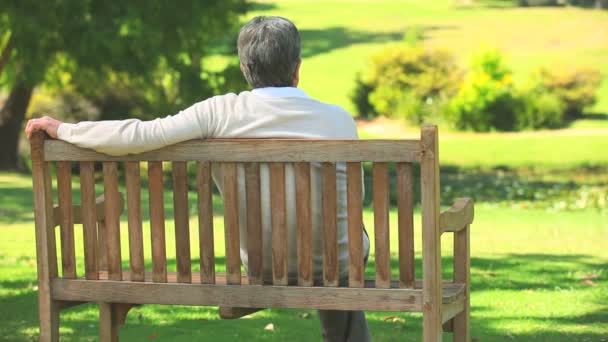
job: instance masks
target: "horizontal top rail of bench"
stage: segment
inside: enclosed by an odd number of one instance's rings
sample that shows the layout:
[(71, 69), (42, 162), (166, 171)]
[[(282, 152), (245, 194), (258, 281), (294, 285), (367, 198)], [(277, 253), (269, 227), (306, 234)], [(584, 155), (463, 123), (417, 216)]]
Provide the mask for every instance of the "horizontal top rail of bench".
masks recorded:
[(422, 148), (419, 140), (390, 140), (378, 139), (353, 140), (277, 139), (206, 139), (190, 140), (151, 151), (121, 156), (112, 156), (89, 149), (81, 148), (63, 141), (47, 139), (44, 145), (44, 157), (46, 161), (200, 161), (223, 162), (359, 162), (363, 161), (376, 162), (412, 162), (420, 160)]

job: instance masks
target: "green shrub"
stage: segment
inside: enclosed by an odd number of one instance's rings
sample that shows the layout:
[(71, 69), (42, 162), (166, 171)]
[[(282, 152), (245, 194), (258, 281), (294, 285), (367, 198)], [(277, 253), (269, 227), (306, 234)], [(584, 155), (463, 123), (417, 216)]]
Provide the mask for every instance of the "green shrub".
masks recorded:
[(556, 128), (562, 126), (564, 121), (564, 105), (558, 96), (552, 93), (541, 90), (535, 90), (527, 91), (521, 95), (522, 106), (516, 113), (516, 130), (547, 128)]
[(374, 88), (374, 87), (363, 81), (360, 73), (358, 73), (355, 80), (355, 87), (352, 92), (350, 98), (353, 103), (357, 109), (359, 119), (360, 118), (372, 118), (377, 116), (378, 114), (372, 105), (369, 100), (369, 95)]
[(358, 75), (352, 99), (361, 117), (372, 117), (378, 115), (382, 115), (403, 118), (410, 122), (418, 124), (423, 122), (433, 113), (438, 113), (440, 105), (449, 97), (456, 92), (461, 76), (453, 55), (443, 50), (430, 50), (417, 46), (403, 44), (389, 46), (371, 58), (370, 68), (365, 75)]
[(531, 78), (538, 86), (556, 95), (563, 103), (565, 115), (565, 119), (573, 119), (581, 117), (584, 109), (589, 106), (593, 105), (596, 101), (596, 94), (602, 80), (599, 70), (588, 68), (546, 68), (544, 67), (534, 72)]
[(521, 107), (521, 102), (517, 97), (514, 92), (511, 70), (505, 65), (503, 57), (498, 50), (486, 50), (475, 55), (472, 61), (471, 69), (458, 93), (452, 101), (450, 106), (449, 119), (457, 129), (480, 131), (503, 130), (512, 130), (516, 128), (516, 113)]

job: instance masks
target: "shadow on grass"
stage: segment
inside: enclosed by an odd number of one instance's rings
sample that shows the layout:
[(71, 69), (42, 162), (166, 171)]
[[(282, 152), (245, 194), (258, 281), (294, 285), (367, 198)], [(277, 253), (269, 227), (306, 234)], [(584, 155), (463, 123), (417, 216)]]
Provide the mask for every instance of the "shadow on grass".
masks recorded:
[(581, 118), (581, 119), (585, 119), (597, 121), (608, 121), (608, 113), (584, 113)]
[[(302, 42), (302, 57), (306, 58), (329, 52), (333, 50), (343, 48), (352, 45), (370, 43), (387, 43), (401, 41), (406, 30), (402, 30), (389, 32), (371, 32), (354, 30), (347, 27), (340, 26), (321, 29), (304, 29), (300, 31)], [(453, 29), (456, 27), (444, 25), (442, 26), (433, 25), (431, 26), (425, 26), (415, 27), (420, 35), (420, 39), (427, 39), (430, 32), (440, 30)]]
[(384, 33), (368, 32), (353, 30), (346, 27), (332, 27), (323, 29), (306, 29), (300, 30), (302, 45), (302, 57), (306, 58), (325, 53), (352, 45), (367, 43), (386, 43), (400, 40), (403, 36), (403, 32), (397, 31)]
[[(608, 190), (608, 166), (582, 166), (567, 169), (539, 170), (522, 168), (514, 169), (507, 166), (496, 166), (492, 168), (464, 168), (452, 165), (441, 165), (441, 204), (449, 207), (458, 197), (472, 197), (476, 202), (495, 203), (526, 203), (541, 208), (551, 208), (561, 202), (573, 203), (583, 195), (590, 198), (586, 202), (601, 204), (602, 189)], [(29, 187), (1, 187), (2, 195), (0, 199), (0, 223), (8, 223), (33, 222), (33, 194)], [(164, 193), (165, 217), (170, 220), (174, 218), (173, 209), (172, 178), (169, 170), (165, 170), (164, 179)], [(194, 170), (189, 170), (188, 178), (189, 186), (189, 215), (195, 218), (198, 212)], [(365, 190), (364, 207), (372, 208), (372, 179), (373, 175), (371, 163), (364, 163)], [(141, 201), (144, 220), (149, 219), (149, 196), (146, 177), (142, 177), (142, 186)], [(390, 193), (391, 205), (395, 207), (397, 194), (395, 166), (392, 162), (389, 166)], [(414, 165), (414, 203), (420, 203), (419, 164)], [(223, 216), (223, 203), (214, 185), (213, 212), (216, 216)], [(80, 190), (76, 176), (73, 185), (73, 203), (80, 204)], [(96, 194), (100, 196), (103, 192), (101, 173), (97, 171)], [(124, 184), (124, 178), (120, 167), (120, 184)], [(126, 205), (122, 218), (127, 220)], [(596, 190), (588, 192), (589, 186), (593, 186)], [(126, 196), (126, 191), (121, 187), (120, 191)], [(194, 166), (193, 162), (188, 166)]]
[[(526, 254), (509, 254), (492, 257), (473, 257), (471, 263), (473, 303), (472, 312), (472, 335), (479, 341), (555, 341), (559, 340), (578, 341), (601, 341), (604, 335), (594, 330), (581, 330), (580, 326), (595, 326), (608, 323), (608, 306), (601, 302), (599, 290), (608, 284), (608, 267), (605, 262), (590, 255)], [(124, 341), (139, 341), (152, 339), (177, 341), (206, 340), (230, 341), (239, 339), (282, 341), (288, 339), (295, 341), (320, 340), (320, 331), (316, 312), (312, 310), (266, 310), (243, 319), (222, 321), (217, 319), (217, 308), (149, 305), (132, 309), (120, 333)], [(20, 341), (35, 340), (37, 325), (37, 296), (30, 284), (36, 279), (4, 280), (0, 281), (0, 288), (15, 294), (0, 297), (0, 340)], [(368, 312), (369, 328), (376, 341), (419, 341), (421, 334), (421, 319), (419, 314)], [(62, 315), (62, 340), (80, 340), (97, 339), (97, 305), (89, 304), (67, 310)], [(566, 312), (558, 315), (548, 312), (545, 316), (537, 311), (524, 309), (506, 314), (500, 303), (509, 300), (523, 300), (541, 305), (556, 305), (566, 309), (562, 290), (577, 291), (577, 296), (593, 306), (589, 311), (579, 314)], [(523, 324), (524, 319), (531, 328), (522, 333), (502, 330), (506, 324)], [(444, 257), (443, 262), (446, 273), (450, 273), (452, 257)], [(593, 273), (595, 286), (591, 286), (580, 279)], [(491, 292), (491, 300), (475, 299), (487, 291)], [(404, 321), (394, 322), (386, 317), (394, 316), (403, 317)], [(274, 331), (263, 330), (268, 323), (274, 324)], [(219, 258), (217, 267), (222, 270), (224, 259)], [(393, 271), (397, 272), (397, 260), (392, 259)], [(368, 266), (368, 271), (374, 268), (373, 258)], [(533, 297), (537, 291), (543, 295), (538, 298)], [(416, 269), (422, 268), (418, 257)], [(175, 260), (169, 260), (170, 267), (175, 264)], [(302, 312), (310, 313), (302, 318)], [(551, 299), (544, 299), (548, 293)], [(523, 293), (525, 298), (517, 295)]]
[(31, 188), (17, 187), (3, 187), (1, 188), (0, 205), (0, 223), (33, 222), (34, 217), (33, 212), (33, 194)]
[[(608, 173), (608, 166), (581, 166), (569, 169), (539, 170), (523, 168), (515, 169), (505, 166), (496, 166), (492, 168), (465, 168), (445, 164), (441, 165), (440, 180), (441, 187), (440, 191), (441, 205), (449, 206), (459, 197), (472, 197), (476, 202), (495, 203), (510, 203), (527, 202), (541, 208), (551, 208), (556, 202), (567, 201), (575, 201), (583, 188), (590, 186), (603, 189), (608, 187), (608, 177), (603, 176)], [(364, 207), (372, 208), (373, 173), (371, 163), (364, 163), (364, 171), (365, 192)], [(397, 200), (397, 189), (395, 165), (389, 163), (389, 184), (391, 205), (395, 207)], [(414, 164), (414, 203), (420, 203), (420, 170), (418, 164)]]

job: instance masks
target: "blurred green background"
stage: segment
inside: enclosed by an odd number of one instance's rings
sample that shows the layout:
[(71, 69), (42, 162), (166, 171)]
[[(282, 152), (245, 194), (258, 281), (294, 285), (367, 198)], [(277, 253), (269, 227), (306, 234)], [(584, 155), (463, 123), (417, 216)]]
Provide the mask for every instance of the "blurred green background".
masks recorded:
[[(294, 21), (302, 36), (301, 88), (319, 100), (344, 106), (356, 117), (361, 138), (392, 138), (417, 137), (421, 123), (439, 123), (442, 205), (447, 206), (457, 197), (468, 196), (476, 200), (476, 215), (472, 231), (472, 336), (475, 341), (608, 341), (608, 111), (608, 3), (602, 0), (576, 1), (473, 1), (337, 1), (292, 0), (248, 2), (243, 1), (121, 2), (5, 0), (0, 3), (0, 170), (0, 341), (37, 340), (36, 268), (28, 146), (21, 134), (24, 119), (44, 113), (69, 121), (138, 117), (144, 119), (172, 114), (211, 95), (248, 90), (238, 68), (235, 44), (238, 28), (255, 15), (281, 15)], [(216, 309), (149, 305), (132, 310), (120, 335), (126, 341), (169, 340), (241, 340), (302, 341), (321, 340), (315, 311), (267, 310), (237, 321), (219, 321)], [(418, 314), (368, 313), (373, 340), (382, 341), (421, 340), (421, 320)], [(87, 305), (62, 313), (62, 340), (95, 340), (97, 336), (97, 306)], [(215, 195), (216, 248), (220, 270), (223, 266), (222, 203)], [(166, 193), (169, 271), (175, 270), (171, 192)], [(190, 193), (193, 269), (198, 268), (196, 194)], [(451, 275), (451, 236), (443, 237), (444, 276)], [(372, 228), (373, 212), (367, 197), (364, 221)], [(391, 212), (391, 234), (396, 237), (396, 214)], [(82, 275), (82, 247), (77, 252), (79, 271)], [(149, 236), (144, 249), (149, 262)], [(367, 273), (373, 275), (373, 257)], [(415, 255), (420, 269), (420, 248)], [(415, 245), (421, 246), (418, 230)], [(275, 330), (263, 329), (271, 322)], [(72, 187), (79, 189), (77, 176)]]

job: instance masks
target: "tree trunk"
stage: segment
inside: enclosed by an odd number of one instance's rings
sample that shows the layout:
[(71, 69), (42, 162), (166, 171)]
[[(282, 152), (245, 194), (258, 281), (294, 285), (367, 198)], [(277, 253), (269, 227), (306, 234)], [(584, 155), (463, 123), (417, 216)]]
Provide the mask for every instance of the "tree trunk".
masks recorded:
[(0, 170), (13, 170), (18, 169), (18, 147), (19, 137), (22, 130), (22, 125), (30, 100), (32, 94), (33, 86), (27, 85), (22, 81), (16, 81), (4, 105), (0, 110)]

